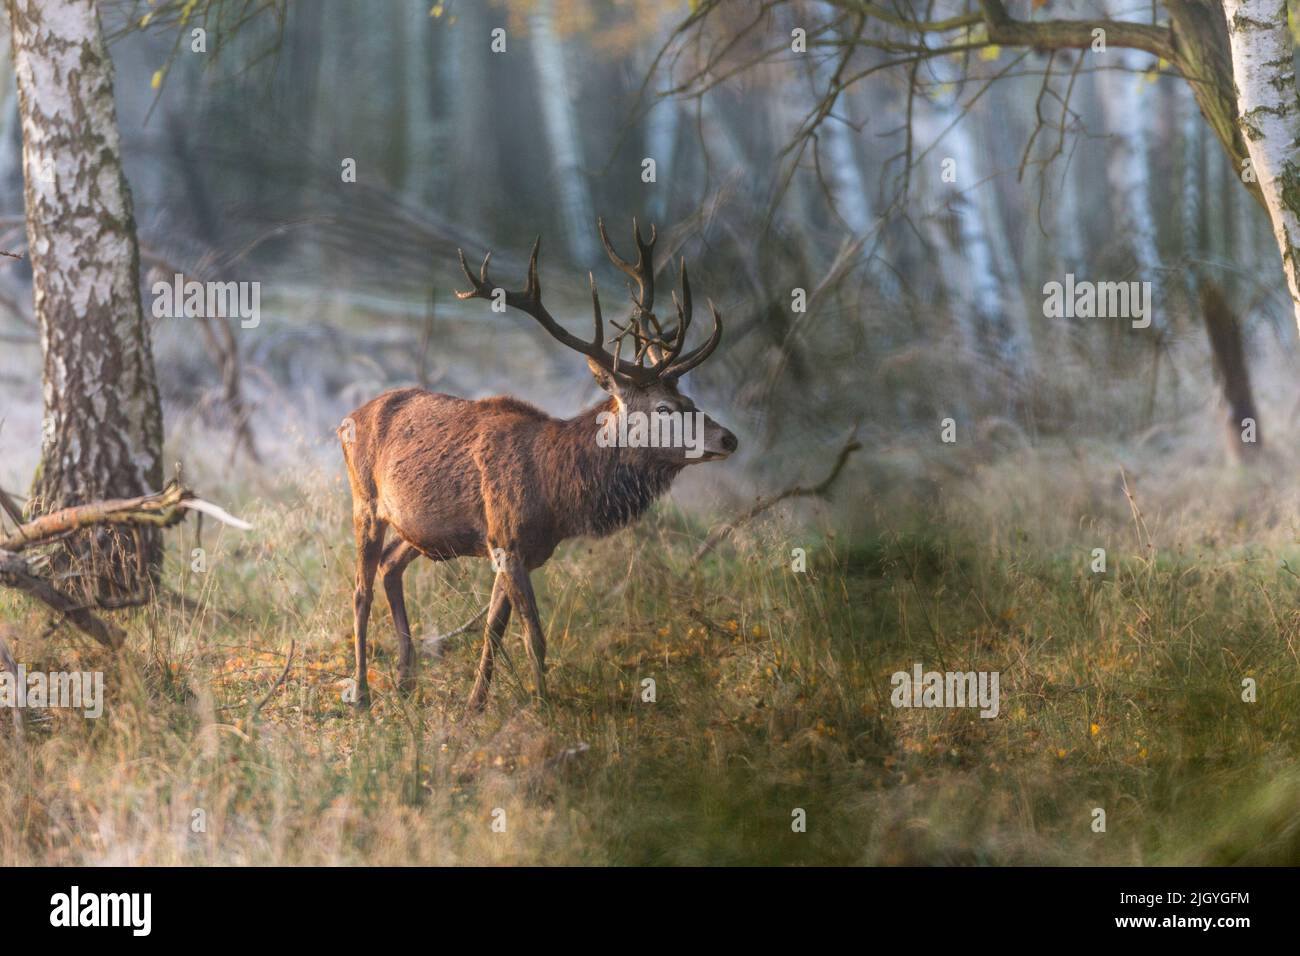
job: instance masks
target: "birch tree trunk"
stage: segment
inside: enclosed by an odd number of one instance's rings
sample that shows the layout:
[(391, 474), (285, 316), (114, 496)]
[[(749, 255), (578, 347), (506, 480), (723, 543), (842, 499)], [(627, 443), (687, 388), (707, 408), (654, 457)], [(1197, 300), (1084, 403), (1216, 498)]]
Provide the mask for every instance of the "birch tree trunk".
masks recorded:
[[(1182, 161), (1181, 168), (1182, 184), (1179, 214), (1182, 227), (1184, 251), (1196, 257), (1202, 253), (1202, 232), (1201, 228), (1203, 169), (1203, 134), (1204, 126), (1189, 86), (1185, 84), (1179, 88), (1179, 102), (1182, 115), (1181, 131), (1182, 135)], [(1184, 270), (1189, 302), (1194, 291), (1195, 281), (1188, 270)]]
[(656, 161), (656, 181), (651, 188), (647, 202), (650, 222), (664, 222), (668, 211), (674, 160), (677, 146), (680, 121), (678, 102), (672, 99), (658, 101), (650, 110), (647, 118), (645, 137), (647, 155)]
[(1113, 137), (1107, 167), (1113, 199), (1112, 211), (1119, 233), (1127, 236), (1140, 281), (1150, 281), (1152, 292), (1152, 327), (1157, 330), (1165, 327), (1167, 306), (1151, 194), (1148, 127), (1152, 122), (1153, 84), (1143, 73), (1153, 65), (1149, 54), (1129, 49), (1110, 49), (1104, 56), (1118, 60), (1118, 66), (1103, 70), (1099, 76), (1101, 99), (1107, 130)]
[[(974, 117), (960, 114), (957, 103), (919, 102), (912, 122), (918, 151), (929, 149), (928, 162), (937, 173), (947, 164), (953, 175), (951, 184), (933, 185), (934, 192), (956, 215), (958, 245), (938, 268), (964, 341), (977, 340), (1008, 376), (1018, 378), (1033, 370), (1034, 360), (1032, 335), (1019, 290), (1006, 283), (998, 268), (998, 249), (989, 227), (998, 221), (991, 211), (994, 183), (986, 180), (970, 129)], [(952, 275), (963, 277), (963, 292), (954, 295), (950, 285)], [(975, 330), (965, 328), (974, 319)]]
[(539, 84), (538, 91), (554, 181), (562, 210), (568, 250), (572, 260), (578, 263), (591, 263), (597, 256), (594, 237), (594, 214), (580, 154), (581, 142), (570, 91), (565, 51), (555, 29), (554, 0), (540, 0), (528, 22)]
[(1286, 0), (1224, 0), (1240, 122), (1255, 175), (1261, 188), (1286, 277), (1297, 321), (1300, 325), (1300, 264), (1297, 260), (1297, 245), (1300, 241), (1300, 169), (1296, 154), (1300, 131), (1300, 115), (1293, 61), (1293, 42), (1288, 28)]
[[(32, 505), (41, 512), (109, 497), (128, 497), (159, 489), (161, 478), (162, 421), (148, 332), (141, 310), (138, 252), (131, 196), (123, 173), (113, 90), (113, 73), (93, 0), (7, 0), (20, 101), (28, 247), (43, 354), (44, 417), (41, 461), (32, 488)], [(161, 556), (158, 533), (101, 530), (69, 538), (62, 560), (84, 572), (85, 593), (103, 603), (119, 603), (143, 596)]]
[[(12, 182), (15, 187), (19, 186), (20, 173), (19, 165), (17, 161), (18, 151), (10, 149), (11, 144), (16, 140), (15, 131), (18, 124), (17, 91), (13, 79), (10, 51), (6, 43), (0, 46), (0, 120), (0, 189), (7, 191)], [(3, 205), (8, 206), (8, 201)]]

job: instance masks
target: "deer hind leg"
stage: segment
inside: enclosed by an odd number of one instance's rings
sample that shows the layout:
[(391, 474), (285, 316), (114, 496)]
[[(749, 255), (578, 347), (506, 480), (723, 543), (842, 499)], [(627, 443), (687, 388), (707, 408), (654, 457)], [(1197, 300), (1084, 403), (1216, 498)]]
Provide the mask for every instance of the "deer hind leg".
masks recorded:
[(404, 598), (403, 575), (407, 567), (420, 553), (417, 549), (404, 540), (398, 539), (389, 544), (384, 550), (379, 566), (379, 572), (390, 607), (398, 640), (399, 653), (398, 662), (399, 679), (397, 688), (404, 693), (410, 693), (415, 688), (414, 661), (414, 652)]
[(354, 703), (360, 709), (368, 708), (370, 702), (367, 676), (366, 641), (369, 613), (372, 601), (374, 579), (382, 554), (386, 525), (370, 512), (354, 513), (354, 528), (357, 549), (356, 584), (354, 595), (354, 622), (355, 648)]
[(485, 706), (488, 692), (494, 669), (494, 656), (508, 625), (511, 613), (511, 605), (504, 579), (504, 573), (498, 573), (494, 581), (481, 656), (474, 688), (470, 698), (470, 708), (481, 711)]
[(518, 556), (507, 552), (499, 561), (501, 572), (504, 576), (511, 604), (518, 609), (524, 624), (526, 649), (531, 662), (534, 676), (536, 697), (544, 701), (547, 697), (545, 679), (545, 664), (546, 644), (528, 571)]

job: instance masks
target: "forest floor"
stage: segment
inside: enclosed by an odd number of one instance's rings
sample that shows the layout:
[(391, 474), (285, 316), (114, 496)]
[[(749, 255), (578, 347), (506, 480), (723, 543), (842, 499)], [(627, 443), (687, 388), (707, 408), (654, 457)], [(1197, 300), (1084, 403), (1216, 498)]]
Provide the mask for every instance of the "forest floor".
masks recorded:
[[(1269, 467), (1243, 472), (1182, 460), (1123, 474), (1105, 449), (1074, 446), (1020, 451), (948, 483), (903, 485), (894, 501), (871, 501), (846, 478), (836, 509), (769, 513), (693, 568), (690, 558), (708, 527), (668, 500), (636, 527), (605, 540), (568, 542), (534, 578), (549, 642), (549, 704), (530, 701), (528, 667), (516, 621), (485, 713), (467, 710), (482, 630), (452, 640), (441, 659), (423, 658), (414, 696), (394, 691), (395, 639), (381, 588), (372, 614), (374, 708), (358, 715), (342, 699), (351, 669), (352, 546), (347, 489), (336, 469), (277, 477), (269, 490), (202, 488), (256, 524), (254, 533), (204, 528), (206, 571), (191, 571), (194, 526), (171, 532), (164, 583), (176, 596), (122, 618), (132, 638), (114, 661), (62, 628), (47, 635), (41, 611), (0, 591), (0, 615), (28, 669), (106, 671), (108, 702), (102, 720), (59, 711), (29, 723), (24, 744), (0, 728), (0, 864), (1211, 864), (1300, 862), (1300, 584), (1294, 497)], [(486, 562), (416, 563), (406, 577), (416, 634), (446, 631), (472, 616), (490, 591)], [(973, 709), (895, 709), (890, 675), (919, 663), (927, 670), (999, 672), (1000, 714), (985, 720)], [(291, 641), (296, 651), (286, 678), (253, 721), (249, 716), (283, 671)], [(869, 528), (837, 526), (836, 510), (868, 512)], [(795, 547), (807, 549), (807, 571), (792, 569)], [(1106, 549), (1106, 571), (1094, 572), (1094, 548)], [(1244, 679), (1254, 679), (1258, 699), (1243, 701)]]

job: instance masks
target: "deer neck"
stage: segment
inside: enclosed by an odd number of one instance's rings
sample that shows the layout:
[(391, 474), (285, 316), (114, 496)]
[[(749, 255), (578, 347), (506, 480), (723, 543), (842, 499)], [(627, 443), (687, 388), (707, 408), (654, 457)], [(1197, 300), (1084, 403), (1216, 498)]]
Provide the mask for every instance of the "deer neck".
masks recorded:
[(560, 468), (552, 472), (558, 481), (552, 495), (555, 514), (570, 536), (588, 535), (601, 536), (609, 534), (637, 520), (670, 485), (681, 469), (679, 465), (657, 462), (647, 457), (644, 450), (600, 446), (597, 441), (602, 412), (617, 413), (617, 402), (611, 398), (561, 423), (554, 447)]

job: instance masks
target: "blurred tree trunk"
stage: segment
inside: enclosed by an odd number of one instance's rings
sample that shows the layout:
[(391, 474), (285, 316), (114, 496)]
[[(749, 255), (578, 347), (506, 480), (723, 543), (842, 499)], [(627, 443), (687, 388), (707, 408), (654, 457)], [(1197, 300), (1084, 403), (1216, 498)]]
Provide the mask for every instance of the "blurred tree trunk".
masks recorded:
[(528, 22), (539, 84), (542, 116), (548, 144), (552, 181), (560, 199), (568, 251), (571, 259), (578, 263), (592, 263), (597, 255), (594, 237), (594, 215), (581, 156), (581, 138), (570, 91), (566, 55), (555, 27), (554, 0), (539, 0)]
[[(820, 128), (817, 143), (817, 166), (835, 213), (855, 236), (869, 236), (878, 226), (877, 217), (872, 207), (871, 192), (858, 155), (858, 135), (852, 103), (852, 88), (840, 92), (825, 122)], [(817, 54), (812, 78), (815, 98), (820, 99), (829, 95), (839, 82), (837, 75), (843, 55), (837, 50), (831, 54)], [(879, 255), (873, 255), (866, 268), (874, 286), (887, 301), (901, 301), (902, 293), (896, 274)], [(819, 5), (826, 16), (834, 16), (834, 8), (824, 3)], [(877, 239), (868, 242), (868, 249), (877, 248)], [(842, 34), (843, 41), (848, 44), (852, 38)]]
[(433, 19), (429, 15), (426, 3), (403, 4), (404, 21), (400, 25), (406, 48), (404, 53), (402, 82), (407, 91), (404, 103), (407, 112), (402, 121), (409, 131), (409, 155), (406, 172), (406, 192), (418, 207), (431, 208), (435, 200), (434, 184), (437, 165), (435, 141), (438, 111), (434, 105), (434, 58), (430, 54), (438, 45)]
[[(1191, 90), (1184, 84), (1179, 89), (1179, 100), (1182, 122), (1181, 201), (1179, 211), (1184, 254), (1198, 259), (1203, 252), (1203, 232), (1201, 226), (1204, 160), (1203, 155), (1203, 126)], [(1195, 282), (1190, 269), (1183, 269), (1189, 303), (1196, 293)]]
[(1135, 280), (1152, 282), (1152, 328), (1158, 331), (1166, 326), (1168, 304), (1166, 299), (1151, 194), (1148, 126), (1153, 123), (1152, 110), (1154, 83), (1145, 73), (1156, 66), (1149, 54), (1128, 49), (1114, 49), (1105, 54), (1112, 65), (1100, 74), (1101, 98), (1106, 125), (1112, 136), (1107, 165), (1108, 178), (1111, 189), (1111, 207), (1117, 235), (1126, 235), (1136, 272)]
[(1215, 369), (1228, 410), (1225, 422), (1225, 445), (1233, 461), (1247, 464), (1258, 458), (1263, 444), (1244, 346), (1244, 336), (1238, 317), (1216, 285), (1207, 281), (1200, 285), (1201, 308), (1211, 346)]
[(502, 179), (502, 163), (498, 151), (502, 137), (495, 125), (497, 121), (488, 106), (496, 95), (494, 84), (502, 71), (493, 64), (486, 43), (475, 46), (466, 43), (460, 31), (469, 36), (487, 36), (493, 10), (486, 4), (472, 4), (459, 8), (460, 24), (450, 29), (445, 16), (436, 23), (439, 46), (436, 67), (438, 104), (442, 109), (442, 118), (436, 126), (436, 146), (441, 174), (435, 177), (440, 205), (454, 221), (479, 222), (484, 208), (492, 208)]
[(654, 159), (656, 167), (656, 182), (650, 185), (651, 191), (646, 205), (651, 222), (664, 222), (669, 209), (673, 179), (671, 175), (677, 146), (680, 121), (679, 107), (676, 99), (664, 99), (655, 103), (648, 112), (645, 131), (646, 155)]
[(9, 44), (0, 44), (0, 127), (0, 189), (7, 190), (11, 183), (18, 187), (21, 174), (19, 164), (14, 161), (19, 151), (9, 149), (16, 137), (16, 130), (19, 121), (17, 105), (17, 90), (14, 82)]
[[(44, 411), (42, 453), (28, 510), (46, 511), (109, 497), (130, 497), (158, 489), (162, 482), (162, 421), (148, 332), (141, 310), (138, 252), (130, 191), (123, 173), (113, 89), (113, 73), (93, 0), (7, 0), (23, 130), (26, 218), (35, 307), (44, 355)], [(101, 529), (70, 537), (61, 560), (84, 572), (85, 595), (112, 605), (145, 597), (161, 557), (158, 532)]]
[[(867, 188), (855, 153), (852, 129), (849, 125), (847, 96), (841, 92), (829, 108), (826, 120), (817, 133), (818, 167), (836, 213), (856, 236), (864, 236), (871, 230), (875, 218), (870, 207)], [(813, 71), (814, 99), (819, 100), (834, 94), (839, 82), (839, 71), (845, 55), (837, 48), (832, 54), (817, 53)], [(818, 5), (823, 15), (833, 18), (835, 9), (824, 3)], [(837, 35), (847, 46), (852, 38)]]
[[(931, 148), (926, 164), (952, 175), (950, 182), (937, 184), (935, 191), (956, 217), (957, 243), (940, 271), (963, 342), (980, 341), (983, 353), (993, 358), (1002, 372), (1016, 379), (1034, 366), (1033, 345), (1022, 300), (1018, 294), (1009, 295), (997, 267), (997, 251), (989, 227), (1001, 221), (989, 213), (990, 197), (994, 192), (986, 178), (971, 134), (969, 118), (960, 114), (956, 103), (936, 103), (918, 97), (913, 122), (917, 135), (917, 152)], [(949, 272), (964, 277), (963, 291), (959, 294), (950, 283)], [(967, 313), (976, 319), (976, 330), (968, 329)]]

